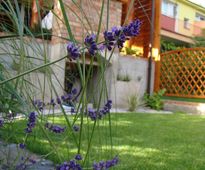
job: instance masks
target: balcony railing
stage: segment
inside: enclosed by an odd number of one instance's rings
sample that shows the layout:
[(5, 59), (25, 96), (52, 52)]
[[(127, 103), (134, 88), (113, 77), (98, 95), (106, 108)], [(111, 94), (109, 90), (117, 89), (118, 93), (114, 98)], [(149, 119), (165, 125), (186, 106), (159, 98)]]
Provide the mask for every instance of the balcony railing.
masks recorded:
[(186, 36), (190, 37), (197, 36), (203, 36), (203, 31), (205, 28), (205, 21), (186, 21), (174, 18), (167, 16), (166, 16), (162, 14), (161, 17), (161, 29), (162, 29), (176, 33)]
[(174, 32), (175, 30), (175, 18), (170, 17), (163, 15), (161, 15), (161, 28), (166, 30)]

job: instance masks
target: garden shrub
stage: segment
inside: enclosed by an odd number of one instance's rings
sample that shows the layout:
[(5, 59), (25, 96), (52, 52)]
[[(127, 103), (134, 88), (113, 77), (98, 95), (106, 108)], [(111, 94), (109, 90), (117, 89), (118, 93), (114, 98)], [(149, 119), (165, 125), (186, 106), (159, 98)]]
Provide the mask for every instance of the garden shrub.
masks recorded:
[(159, 92), (154, 92), (153, 94), (149, 95), (146, 93), (145, 92), (144, 98), (146, 105), (153, 109), (154, 109), (158, 110), (163, 109), (163, 104), (162, 97), (164, 94), (166, 90), (167, 89), (163, 89), (161, 90), (157, 91)]

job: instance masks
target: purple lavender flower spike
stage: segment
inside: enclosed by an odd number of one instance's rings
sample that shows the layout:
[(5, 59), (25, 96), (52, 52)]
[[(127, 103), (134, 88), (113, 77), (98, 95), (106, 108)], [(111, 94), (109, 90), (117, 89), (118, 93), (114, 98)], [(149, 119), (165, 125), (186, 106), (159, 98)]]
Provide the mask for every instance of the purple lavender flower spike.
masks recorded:
[(21, 149), (23, 149), (27, 146), (25, 144), (21, 143), (20, 142), (19, 147)]
[(72, 94), (68, 93), (67, 96), (66, 96), (69, 101), (72, 100), (73, 96)]
[(124, 44), (124, 42), (130, 38), (138, 35), (140, 30), (141, 22), (138, 18), (137, 20), (132, 21), (129, 25), (121, 27), (113, 27), (111, 31), (106, 31), (104, 32), (104, 36), (105, 42), (103, 44), (108, 50), (112, 50), (113, 46), (117, 45), (118, 48), (122, 48)]
[(4, 121), (0, 119), (0, 127), (3, 127)]
[(113, 26), (112, 31), (114, 35), (114, 37), (116, 41), (116, 43), (115, 44), (119, 47), (117, 48), (122, 48), (124, 44), (124, 43), (127, 39), (123, 32), (121, 26), (120, 28), (114, 27)]
[(35, 127), (36, 123), (36, 113), (35, 112), (31, 112), (29, 115), (27, 126), (27, 128), (25, 130), (26, 133), (31, 133), (33, 128)]
[(54, 99), (51, 99), (50, 104), (51, 105), (54, 107), (56, 104)]
[(106, 104), (104, 105), (110, 110), (112, 107), (112, 100), (108, 100)]
[(109, 31), (105, 31), (104, 34), (105, 43), (103, 44), (110, 52), (112, 49), (112, 47), (114, 44), (115, 39), (114, 36), (113, 32)]
[(65, 101), (66, 100), (66, 96), (62, 95), (61, 98), (62, 101)]
[(63, 133), (65, 131), (65, 127), (61, 127), (57, 125), (53, 125), (51, 129), (49, 129), (55, 133)]
[(93, 170), (107, 170), (112, 167), (117, 165), (119, 161), (118, 157), (116, 155), (112, 160), (108, 160), (104, 162), (105, 161), (101, 161), (98, 163), (94, 162), (93, 166)]
[(124, 43), (127, 39), (122, 30), (122, 28), (113, 27), (112, 30), (113, 31), (105, 31), (104, 34), (105, 41), (104, 45), (106, 46), (108, 50), (111, 50), (112, 48), (112, 46), (116, 45), (119, 47), (117, 48), (122, 48)]
[(102, 170), (105, 166), (105, 162), (104, 161), (100, 161), (99, 164), (99, 166)]
[(81, 164), (76, 163), (76, 161), (74, 160), (70, 160), (69, 162), (65, 162), (62, 164), (57, 166), (56, 169), (57, 170), (82, 170), (82, 169), (80, 165)]
[(82, 156), (79, 154), (78, 153), (75, 157), (75, 160), (80, 161), (78, 160), (82, 160)]
[(60, 105), (61, 104), (61, 100), (60, 97), (57, 97), (56, 101), (58, 102), (56, 103)]
[(76, 125), (74, 125), (73, 128), (74, 131), (77, 132), (80, 130), (80, 127)]
[(43, 111), (44, 107), (45, 107), (45, 103), (43, 101), (39, 100), (34, 100), (36, 101), (33, 101), (34, 106), (40, 110), (38, 111)]
[(75, 88), (73, 88), (71, 92), (71, 94), (76, 95), (77, 93), (77, 89)]
[(89, 53), (93, 56), (95, 55), (98, 49), (96, 42), (96, 35), (92, 34), (93, 35), (87, 35), (84, 42), (88, 49)]
[(140, 30), (141, 22), (139, 19), (137, 19), (133, 21), (128, 25), (123, 27), (123, 32), (126, 36), (131, 37), (137, 36), (138, 35)]
[(75, 108), (73, 106), (71, 109), (71, 114), (74, 114), (75, 112)]
[(50, 130), (51, 132), (58, 133), (63, 133), (65, 131), (65, 127), (62, 127), (58, 125), (54, 125), (47, 122), (45, 125), (45, 128)]
[(97, 117), (96, 111), (92, 109), (88, 109), (88, 116), (92, 119), (90, 120), (96, 121)]
[(69, 42), (67, 46), (67, 48), (68, 54), (71, 59), (75, 60), (80, 57), (80, 54), (79, 47), (74, 44), (75, 43)]
[(96, 121), (98, 119), (102, 119), (104, 115), (105, 116), (108, 112), (109, 113), (112, 107), (112, 100), (108, 100), (104, 106), (103, 108), (99, 109), (99, 111), (93, 110), (95, 109), (90, 109), (89, 107), (87, 116), (91, 118), (90, 119), (93, 121)]

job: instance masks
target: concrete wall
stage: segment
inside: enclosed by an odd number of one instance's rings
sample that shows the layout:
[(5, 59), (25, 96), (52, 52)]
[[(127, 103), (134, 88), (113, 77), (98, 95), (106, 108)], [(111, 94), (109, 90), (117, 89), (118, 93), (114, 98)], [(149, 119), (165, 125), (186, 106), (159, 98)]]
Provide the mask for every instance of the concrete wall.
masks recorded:
[[(119, 52), (115, 51), (113, 54), (110, 62), (107, 66), (104, 77), (107, 86), (108, 98), (113, 100), (113, 108), (121, 108), (128, 109), (128, 98), (134, 95), (141, 101), (147, 88), (148, 63), (148, 60), (143, 58), (135, 58), (131, 56), (121, 56)], [(87, 94), (87, 98), (89, 102), (94, 104), (99, 102), (100, 94), (102, 87), (104, 88), (103, 94), (101, 100), (101, 106), (103, 106), (107, 99), (105, 91), (105, 83), (102, 84), (102, 71), (99, 66), (95, 66), (93, 71), (92, 78), (89, 82)], [(154, 73), (155, 65), (153, 61), (152, 68), (151, 91), (153, 91), (154, 83)], [(126, 81), (118, 80), (117, 78), (119, 75), (124, 76), (128, 75), (130, 77), (130, 81)], [(109, 57), (109, 51), (108, 54)], [(104, 58), (101, 59), (104, 60)]]
[[(105, 78), (107, 86), (109, 98), (113, 100), (114, 104), (114, 107), (119, 107), (128, 108), (128, 104), (127, 100), (131, 95), (135, 95), (141, 99), (146, 91), (147, 83), (147, 72), (148, 62), (146, 59), (138, 58), (134, 58), (130, 56), (121, 56), (118, 51), (115, 51), (105, 73)], [(53, 72), (44, 73), (38, 71), (27, 76), (25, 78), (35, 86), (33, 89), (33, 95), (37, 100), (39, 97), (41, 100), (44, 93), (45, 101), (50, 101), (51, 96), (56, 96), (55, 92), (52, 90), (54, 86), (59, 96), (65, 93), (64, 90), (65, 68), (66, 59), (64, 59), (52, 66), (51, 68)], [(41, 60), (35, 59), (30, 61), (33, 62), (33, 66), (28, 69), (34, 68), (44, 63), (45, 61), (43, 57), (45, 54), (48, 61), (53, 61), (67, 55), (66, 47), (66, 43), (50, 44), (48, 43), (44, 44), (40, 42), (30, 41), (30, 43), (25, 43), (24, 46), (25, 56), (36, 57)], [(19, 49), (19, 44), (20, 44), (18, 40), (7, 40), (3, 43), (0, 43), (0, 50), (1, 62), (5, 61), (8, 65), (6, 66), (12, 70), (12, 66), (13, 60), (19, 58), (20, 53), (12, 48), (15, 44)], [(92, 81), (91, 79), (90, 84), (88, 87), (88, 96), (90, 97), (91, 92), (94, 88), (94, 97), (89, 99), (91, 103), (95, 100), (99, 99), (100, 90), (99, 89), (103, 86), (96, 86), (102, 72), (98, 66), (95, 66)], [(128, 76), (130, 79), (130, 81), (124, 81), (116, 79), (120, 75), (122, 77)], [(154, 71), (153, 71), (152, 80), (152, 88), (153, 90), (154, 78)], [(10, 77), (15, 76), (16, 72), (12, 71)], [(103, 96), (102, 104), (106, 100), (106, 96)], [(12, 56), (11, 53), (14, 53), (18, 56)], [(11, 54), (5, 54), (8, 50)], [(154, 63), (153, 65), (153, 70), (154, 70)]]
[[(53, 61), (53, 58), (60, 57), (60, 51), (64, 51), (59, 46), (53, 45), (48, 42), (50, 41), (43, 41), (39, 39), (32, 39), (28, 37), (24, 37), (23, 42), (15, 38), (13, 39), (2, 39), (0, 42), (0, 62), (6, 67), (7, 71), (7, 78), (11, 78), (19, 74), (44, 64), (47, 62)], [(54, 92), (51, 92), (52, 84), (55, 86), (57, 92), (61, 94), (63, 93), (62, 90), (64, 87), (57, 82), (64, 82), (64, 71), (65, 67), (64, 65), (65, 61), (60, 61), (58, 65), (53, 65), (50, 67), (50, 71), (38, 70), (32, 73), (26, 75), (22, 77), (28, 81), (27, 87), (31, 93), (33, 98), (38, 99), (42, 99), (42, 96), (44, 96), (46, 101), (50, 101), (51, 95), (54, 95)], [(21, 59), (25, 64), (21, 63), (21, 69), (19, 63)], [(58, 51), (56, 50), (61, 49)], [(66, 47), (65, 50), (66, 52)], [(62, 63), (62, 68), (61, 66)], [(56, 73), (54, 74), (51, 73)]]
[[(13, 67), (14, 62), (16, 62), (18, 63), (20, 59), (20, 57), (24, 57), (24, 60), (29, 63), (26, 64), (29, 65), (33, 65), (31, 64), (39, 65), (43, 63), (47, 60), (49, 61), (50, 60), (51, 46), (49, 42), (50, 41), (43, 41), (40, 39), (33, 39), (28, 37), (24, 37), (22, 42), (18, 38), (1, 39), (0, 44), (0, 62), (8, 64), (7, 66), (9, 70), (9, 68)], [(28, 62), (31, 61), (31, 63)], [(21, 68), (22, 70), (24, 69), (22, 68)]]
[[(113, 58), (112, 65), (112, 77), (111, 86), (110, 97), (113, 101), (114, 107), (121, 108), (128, 108), (128, 98), (133, 95), (136, 95), (139, 99), (140, 100), (142, 99), (147, 87), (148, 64), (148, 60), (141, 58), (134, 58), (130, 56), (124, 56), (118, 55)], [(129, 76), (131, 81), (127, 81), (117, 80), (117, 75), (120, 75), (121, 77), (125, 76)], [(151, 86), (153, 92), (154, 82), (154, 62), (152, 65), (152, 73)]]

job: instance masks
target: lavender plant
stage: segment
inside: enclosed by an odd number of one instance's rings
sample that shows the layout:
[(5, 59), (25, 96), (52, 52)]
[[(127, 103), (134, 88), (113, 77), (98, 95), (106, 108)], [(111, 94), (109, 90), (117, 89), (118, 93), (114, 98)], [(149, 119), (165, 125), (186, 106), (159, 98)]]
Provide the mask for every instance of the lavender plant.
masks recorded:
[[(126, 25), (115, 27), (109, 29), (108, 21), (109, 19), (109, 0), (107, 2), (107, 12), (104, 15), (105, 2), (106, 1), (102, 0), (97, 33), (93, 31), (89, 32), (85, 26), (82, 43), (76, 40), (71, 28), (69, 19), (66, 13), (66, 8), (70, 9), (68, 5), (61, 0), (58, 1), (58, 6), (63, 15), (62, 19), (67, 31), (67, 37), (57, 37), (62, 40), (66, 40), (67, 44), (66, 48), (67, 54), (51, 61), (46, 47), (48, 44), (44, 40), (42, 31), (42, 46), (40, 46), (33, 33), (30, 28), (23, 24), (19, 3), (15, 0), (1, 3), (0, 8), (12, 18), (16, 26), (15, 30), (15, 34), (4, 28), (9, 35), (10, 42), (8, 43), (8, 37), (1, 37), (1, 44), (5, 44), (1, 48), (8, 57), (15, 61), (17, 57), (20, 66), (15, 72), (11, 71), (3, 77), (0, 72), (0, 86), (5, 86), (10, 85), (15, 93), (22, 106), (21, 113), (25, 118), (27, 122), (24, 129), (25, 137), (19, 146), (21, 149), (25, 149), (25, 145), (31, 141), (34, 142), (39, 133), (41, 132), (52, 149), (49, 154), (53, 154), (59, 164), (55, 168), (60, 170), (69, 169), (91, 169), (98, 170), (109, 169), (117, 165), (119, 161), (118, 156), (111, 158), (118, 153), (113, 154), (110, 150), (110, 159), (108, 157), (106, 161), (100, 161), (100, 157), (92, 159), (92, 141), (95, 136), (95, 132), (98, 126), (105, 119), (109, 120), (109, 139), (106, 143), (112, 151), (112, 135), (110, 111), (112, 107), (112, 102), (109, 98), (105, 77), (105, 72), (116, 48), (122, 48), (125, 41), (139, 34), (141, 22), (137, 19)], [(59, 82), (61, 78), (58, 73), (58, 69), (65, 69), (60, 63), (66, 60), (75, 63), (79, 76), (81, 88), (71, 88), (67, 92), (62, 88), (60, 93), (56, 87), (56, 83), (60, 87), (64, 86)], [(96, 99), (93, 93), (88, 94), (89, 81), (91, 80), (94, 67), (94, 61), (98, 61), (100, 73), (95, 87), (100, 94)], [(73, 12), (82, 22), (82, 26), (87, 25), (90, 26), (92, 25), (88, 19), (88, 17), (83, 10), (82, 1), (79, 3), (73, 1), (70, 3), (80, 10), (80, 18), (73, 10)], [(58, 147), (58, 143), (51, 138), (51, 134), (60, 135), (65, 135), (65, 141), (57, 141), (68, 145), (67, 154), (66, 158)], [(15, 119), (11, 122), (7, 121), (5, 126), (5, 117), (0, 117), (0, 128), (14, 130), (12, 124), (19, 120)], [(64, 117), (66, 124), (62, 125), (55, 122), (56, 109), (60, 110), (60, 116)], [(107, 16), (107, 24), (105, 29), (101, 35), (103, 15)], [(97, 104), (95, 108), (89, 108), (88, 103), (95, 98)], [(41, 17), (41, 7), (38, 0), (36, 4), (38, 12), (38, 16)], [(89, 66), (86, 66), (86, 55), (90, 55), (90, 61)], [(28, 44), (25, 34), (25, 29), (30, 38), (29, 40), (33, 44)], [(69, 114), (63, 107), (67, 105), (71, 106)], [(47, 114), (51, 114), (53, 119), (44, 112), (51, 108), (52, 112)], [(54, 15), (58, 18), (59, 17), (55, 10), (51, 10)], [(40, 75), (38, 71), (44, 69), (44, 74)], [(134, 0), (133, 0), (127, 13), (129, 14)], [(50, 95), (48, 101), (46, 101), (47, 95), (48, 90)], [(33, 51), (34, 55), (30, 56), (29, 50)], [(101, 60), (103, 54), (107, 62)], [(36, 98), (38, 90), (40, 98)], [(59, 35), (51, 35), (55, 37)], [(86, 142), (82, 139), (86, 138)], [(71, 150), (75, 147), (75, 151)], [(36, 81), (33, 81), (34, 77)]]

